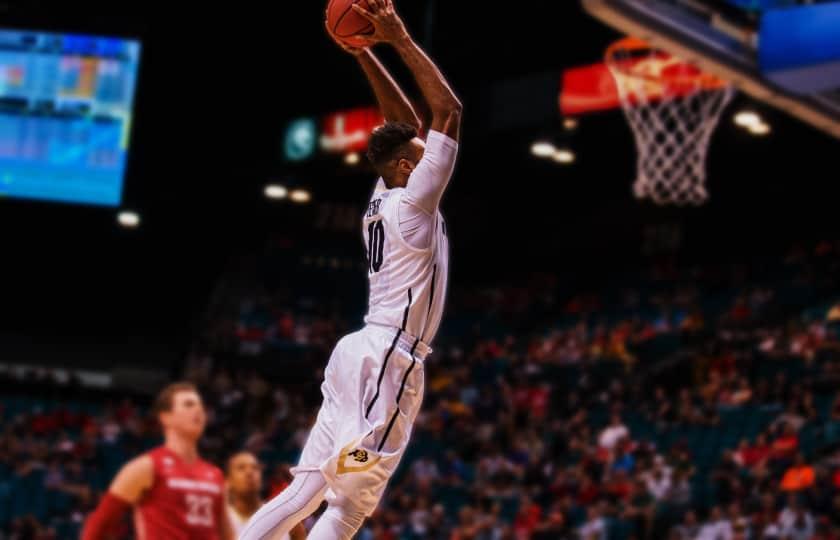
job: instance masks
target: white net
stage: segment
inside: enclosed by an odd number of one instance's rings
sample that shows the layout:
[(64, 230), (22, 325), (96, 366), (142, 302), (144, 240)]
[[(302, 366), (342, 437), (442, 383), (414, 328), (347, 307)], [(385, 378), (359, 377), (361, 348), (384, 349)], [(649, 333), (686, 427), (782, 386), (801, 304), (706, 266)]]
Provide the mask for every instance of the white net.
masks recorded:
[(716, 77), (700, 72), (696, 67), (659, 50), (654, 49), (639, 40), (629, 38), (614, 45), (607, 53), (607, 64), (616, 81), (623, 110), (635, 136), (638, 158), (634, 194), (639, 198), (647, 198), (658, 204), (699, 205), (707, 201), (706, 176), (706, 161), (710, 140), (722, 113), (734, 94), (732, 87)]

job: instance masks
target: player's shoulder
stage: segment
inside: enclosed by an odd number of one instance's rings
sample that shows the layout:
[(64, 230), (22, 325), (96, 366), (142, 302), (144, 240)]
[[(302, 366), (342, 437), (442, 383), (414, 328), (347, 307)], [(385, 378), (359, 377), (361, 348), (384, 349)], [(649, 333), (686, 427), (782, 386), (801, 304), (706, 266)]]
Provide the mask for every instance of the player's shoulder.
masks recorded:
[(176, 461), (177, 461), (175, 457), (169, 449), (162, 445), (149, 450), (140, 456), (146, 458), (157, 467), (161, 465), (171, 466), (175, 465)]
[(152, 457), (149, 453), (144, 453), (124, 464), (114, 479), (109, 489), (116, 494), (124, 499), (133, 503), (137, 501), (143, 492), (154, 484), (156, 475), (156, 464)]
[(165, 446), (161, 445), (148, 450), (140, 457), (145, 456), (151, 459), (156, 459), (164, 456), (168, 454), (168, 450)]
[(132, 467), (136, 469), (146, 469), (153, 468), (159, 457), (159, 453), (155, 453), (153, 449), (137, 456), (126, 463), (125, 467)]

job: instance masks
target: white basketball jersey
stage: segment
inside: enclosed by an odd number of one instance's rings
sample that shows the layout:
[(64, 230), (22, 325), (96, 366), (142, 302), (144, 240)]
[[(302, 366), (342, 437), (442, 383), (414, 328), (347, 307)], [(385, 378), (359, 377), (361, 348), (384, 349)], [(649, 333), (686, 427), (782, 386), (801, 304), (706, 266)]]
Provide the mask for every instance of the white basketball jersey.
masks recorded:
[(447, 285), (449, 249), (445, 222), (440, 212), (436, 212), (431, 244), (427, 249), (416, 248), (406, 242), (400, 230), (399, 207), (405, 188), (395, 188), (388, 190), (379, 190), (374, 193), (363, 219), (363, 235), (367, 254), (369, 285), (369, 308), (364, 322), (397, 328), (429, 345), (435, 336), (442, 318)]

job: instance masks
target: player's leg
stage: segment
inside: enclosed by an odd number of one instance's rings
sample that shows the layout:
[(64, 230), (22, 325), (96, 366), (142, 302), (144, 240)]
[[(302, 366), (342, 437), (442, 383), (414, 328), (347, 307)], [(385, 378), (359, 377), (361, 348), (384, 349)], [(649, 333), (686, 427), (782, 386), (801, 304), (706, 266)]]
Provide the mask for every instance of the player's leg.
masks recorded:
[(326, 482), (319, 471), (298, 473), (290, 485), (281, 493), (262, 507), (248, 522), (240, 536), (240, 540), (267, 540), (278, 539), (290, 532), (293, 527), (315, 512), (323, 501), (325, 492), (327, 488)]
[(265, 505), (249, 520), (240, 536), (240, 540), (271, 540), (289, 532), (295, 525), (316, 511), (324, 499), (328, 485), (318, 467), (333, 454), (335, 424), (337, 411), (335, 396), (329, 383), (326, 380), (322, 386), (323, 400), (317, 419), (304, 446), (299, 465), (293, 469), (294, 480), (285, 490)]
[(366, 517), (365, 512), (350, 505), (339, 505), (331, 503), (325, 512), (321, 515), (313, 528), (310, 532), (307, 538), (311, 540), (351, 540), (362, 526)]
[[(380, 500), (409, 443), (412, 427), (422, 402), (424, 383), (424, 370), (422, 361), (397, 350), (391, 350), (391, 340), (379, 344), (367, 342), (375, 339), (368, 336), (361, 336), (368, 339), (357, 339), (355, 354), (347, 363), (344, 378), (348, 387), (361, 389), (354, 394), (365, 396), (356, 413), (360, 421), (355, 429), (338, 428), (337, 437), (342, 450), (325, 464), (322, 470), (331, 487), (327, 498), (329, 505), (327, 510), (319, 519), (308, 538), (315, 540), (350, 540), (362, 526), (366, 517), (372, 514)], [(346, 414), (344, 426), (352, 426), (351, 415), (352, 407), (349, 402), (345, 408)], [(381, 359), (389, 355), (387, 364)], [(373, 370), (369, 364), (378, 368)]]

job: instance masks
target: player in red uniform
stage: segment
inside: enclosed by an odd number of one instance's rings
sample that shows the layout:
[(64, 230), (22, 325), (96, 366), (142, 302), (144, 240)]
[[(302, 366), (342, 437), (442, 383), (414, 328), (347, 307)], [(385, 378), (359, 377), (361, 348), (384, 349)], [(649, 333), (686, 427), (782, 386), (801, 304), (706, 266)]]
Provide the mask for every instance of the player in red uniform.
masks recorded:
[(120, 470), (95, 511), (88, 519), (82, 533), (82, 540), (101, 540), (109, 537), (107, 532), (133, 507), (136, 536), (138, 540), (235, 540), (225, 504), (223, 473), (218, 467), (200, 459), (196, 446), (206, 426), (206, 415), (201, 398), (194, 385), (187, 383), (175, 383), (165, 388), (157, 397), (154, 409), (163, 429), (165, 440), (163, 445), (131, 461)]

